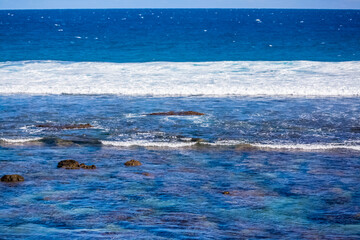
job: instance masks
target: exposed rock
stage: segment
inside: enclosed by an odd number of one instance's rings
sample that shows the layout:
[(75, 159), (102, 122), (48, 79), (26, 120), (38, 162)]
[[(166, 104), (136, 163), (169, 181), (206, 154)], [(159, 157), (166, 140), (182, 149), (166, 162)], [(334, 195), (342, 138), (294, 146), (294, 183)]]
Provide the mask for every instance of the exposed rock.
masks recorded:
[(93, 127), (92, 125), (87, 123), (88, 124), (72, 124), (60, 125), (46, 124), (42, 124), (36, 125), (36, 127), (41, 128), (49, 128), (59, 130), (79, 129), (81, 129), (89, 128)]
[(80, 166), (81, 168), (86, 169), (96, 169), (96, 166), (94, 165), (86, 165), (83, 163), (81, 163)]
[(2, 182), (17, 182), (24, 181), (24, 177), (21, 176), (16, 174), (12, 174), (14, 175), (4, 175), (1, 179)]
[(199, 112), (191, 111), (177, 112), (171, 111), (169, 112), (160, 112), (148, 114), (148, 115), (152, 115), (169, 116), (175, 116), (173, 115), (180, 116), (195, 116), (206, 115), (204, 114)]
[(230, 192), (229, 191), (225, 191), (221, 193), (225, 195), (230, 195)]
[(191, 140), (189, 141), (194, 142), (200, 143), (201, 142), (205, 142), (205, 140), (201, 138), (191, 138)]
[(141, 162), (133, 159), (124, 163), (125, 166), (138, 166), (142, 165)]
[(79, 162), (78, 162), (74, 160), (63, 160), (59, 162), (57, 166), (58, 168), (73, 169), (80, 169), (80, 165)]
[(81, 169), (79, 168), (88, 169), (96, 169), (96, 166), (94, 165), (85, 165), (84, 163), (78, 164), (80, 163), (74, 160), (63, 160), (59, 162), (57, 167), (59, 168), (72, 169)]

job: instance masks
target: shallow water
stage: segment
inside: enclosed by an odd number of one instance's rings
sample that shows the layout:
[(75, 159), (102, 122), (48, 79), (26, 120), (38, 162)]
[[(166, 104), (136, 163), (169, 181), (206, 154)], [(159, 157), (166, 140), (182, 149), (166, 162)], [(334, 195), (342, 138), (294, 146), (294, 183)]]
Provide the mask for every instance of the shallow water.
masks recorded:
[[(0, 239), (243, 239), (360, 239), (360, 178), (360, 68), (360, 10), (169, 9), (90, 10), (68, 10), (0, 11), (0, 174), (21, 174), (26, 180), (15, 184), (0, 182)], [(87, 165), (96, 164), (95, 170), (80, 169), (76, 170), (57, 169), (57, 163), (65, 159), (74, 159)], [(147, 114), (168, 111), (196, 111), (206, 114), (201, 116), (152, 116)], [(88, 124), (93, 127), (84, 129), (61, 129), (67, 124)], [(137, 167), (125, 167), (124, 162), (135, 158), (143, 164)]]
[[(68, 95), (46, 96), (10, 95), (0, 97), (3, 116), (0, 123), (0, 169), (2, 173), (17, 173), (23, 175), (26, 181), (18, 184), (1, 184), (0, 228), (4, 239), (23, 238), (113, 238), (175, 238), (182, 239), (211, 238), (223, 239), (236, 238), (285, 238), (316, 239), (356, 238), (360, 234), (359, 155), (360, 134), (351, 130), (358, 124), (360, 99), (354, 98), (299, 99), (295, 98), (252, 98), (246, 97), (224, 98), (166, 98), (99, 96), (74, 96)], [(97, 170), (68, 170), (56, 168), (58, 161), (70, 158), (88, 164), (96, 164)], [(58, 125), (73, 123), (91, 123), (94, 128), (71, 130), (47, 129), (35, 127), (43, 122)], [(203, 112), (205, 116), (149, 116), (145, 114), (170, 110), (181, 111), (191, 110)], [(138, 167), (126, 167), (122, 164), (129, 159), (139, 159), (143, 165)], [(191, 138), (202, 138), (204, 143), (191, 142)], [(305, 148), (309, 146), (326, 146), (321, 148)], [(282, 145), (280, 149), (273, 146)]]

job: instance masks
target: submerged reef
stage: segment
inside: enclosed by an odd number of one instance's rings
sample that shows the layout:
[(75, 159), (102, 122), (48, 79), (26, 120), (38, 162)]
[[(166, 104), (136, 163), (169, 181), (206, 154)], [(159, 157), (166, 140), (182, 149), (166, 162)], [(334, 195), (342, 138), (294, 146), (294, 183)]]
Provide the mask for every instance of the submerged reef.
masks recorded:
[(170, 111), (168, 112), (161, 112), (151, 113), (147, 115), (155, 116), (153, 115), (166, 116), (197, 116), (206, 115), (203, 113), (192, 111), (188, 111), (178, 112)]
[(36, 125), (36, 127), (41, 128), (47, 128), (59, 130), (66, 130), (77, 129), (81, 129), (92, 128), (93, 126), (91, 124), (87, 123), (85, 124), (70, 124), (62, 125), (44, 124), (40, 124)]

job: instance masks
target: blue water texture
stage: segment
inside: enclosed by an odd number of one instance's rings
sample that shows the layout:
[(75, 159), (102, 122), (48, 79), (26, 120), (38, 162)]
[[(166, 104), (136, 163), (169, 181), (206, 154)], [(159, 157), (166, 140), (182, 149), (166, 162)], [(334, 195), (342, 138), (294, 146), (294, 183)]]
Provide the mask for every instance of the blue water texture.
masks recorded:
[(349, 61), (360, 60), (360, 10), (296, 10), (256, 9), (128, 9), (107, 10), (30, 10), (18, 11), (4, 10), (0, 11), (0, 61), (35, 60), (132, 62), (163, 61), (214, 61), (277, 60), (281, 61), (296, 60), (331, 61)]
[[(21, 174), (26, 181), (15, 183), (0, 182), (0, 239), (335, 239), (360, 239), (360, 10), (202, 9), (89, 9), (82, 10), (0, 10), (0, 177), (6, 174)], [(96, 165), (96, 169), (58, 169), (58, 161), (72, 159), (87, 165)], [(205, 115), (185, 116), (150, 115), (170, 111), (197, 111)], [(142, 166), (128, 167), (123, 164), (132, 159), (140, 161)], [(90, 128), (65, 127), (90, 123)]]

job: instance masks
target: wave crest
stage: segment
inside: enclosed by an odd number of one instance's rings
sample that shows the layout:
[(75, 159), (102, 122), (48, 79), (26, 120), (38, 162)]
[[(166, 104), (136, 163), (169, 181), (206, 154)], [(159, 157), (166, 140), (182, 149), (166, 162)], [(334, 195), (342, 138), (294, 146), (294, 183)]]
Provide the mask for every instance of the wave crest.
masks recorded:
[(49, 94), (110, 94), (136, 96), (227, 96), (231, 95), (240, 96), (352, 96), (360, 96), (360, 62), (321, 62), (301, 61), (279, 62), (256, 61), (218, 62), (164, 62), (130, 63), (80, 62), (36, 61), (22, 61), (18, 62), (0, 62), (0, 94), (19, 94), (19, 93), (40, 95)]
[(241, 151), (252, 151), (256, 150), (267, 151), (301, 151), (305, 152), (320, 151), (320, 152), (327, 151), (343, 150), (360, 151), (360, 145), (354, 143), (356, 142), (351, 142), (350, 144), (344, 143), (319, 143), (313, 144), (283, 143), (250, 143), (239, 140), (225, 140), (213, 142), (199, 141), (159, 141), (137, 140), (123, 141), (107, 140), (103, 140), (92, 138), (82, 138), (64, 139), (56, 137), (36, 137), (32, 138), (0, 138), (0, 145), (30, 145), (34, 144), (36, 145), (41, 144), (59, 146), (63, 147), (83, 145), (94, 146), (104, 146), (125, 148), (138, 147), (164, 149), (172, 149), (189, 148), (193, 149), (220, 148), (228, 148)]

